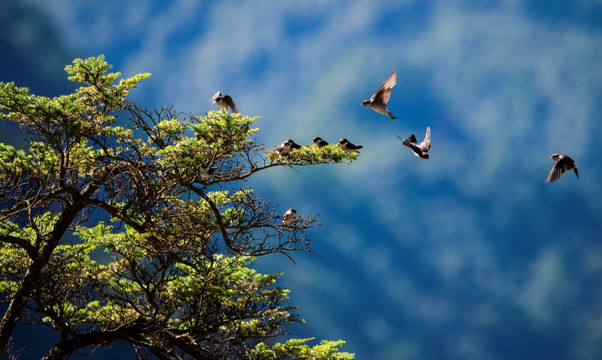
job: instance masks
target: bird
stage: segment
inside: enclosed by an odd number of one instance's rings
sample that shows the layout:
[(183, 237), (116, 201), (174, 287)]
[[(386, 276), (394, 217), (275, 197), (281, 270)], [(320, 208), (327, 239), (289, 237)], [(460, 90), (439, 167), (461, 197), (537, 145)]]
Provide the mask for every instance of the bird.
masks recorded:
[(356, 150), (364, 148), (363, 147), (362, 145), (357, 145), (350, 142), (345, 138), (341, 138), (338, 143), (339, 145), (342, 149), (343, 150), (348, 153), (354, 153), (352, 152), (360, 153)]
[(562, 175), (564, 173), (568, 171), (573, 170), (579, 179), (578, 169), (576, 164), (574, 160), (568, 156), (563, 154), (552, 154), (551, 158), (555, 161), (555, 162), (552, 168), (549, 172), (545, 181), (545, 183), (551, 183), (559, 179)]
[(396, 85), (397, 79), (397, 71), (393, 71), (392, 73), (386, 81), (384, 81), (377, 91), (373, 94), (371, 98), (362, 102), (362, 106), (363, 105), (377, 112), (388, 116), (392, 119), (397, 119), (394, 115), (389, 112), (386, 106), (390, 98), (393, 87)]
[(328, 142), (319, 137), (315, 137), (313, 140), (313, 143), (318, 147), (322, 147), (328, 145)]
[(291, 208), (287, 210), (282, 217), (282, 221), (283, 225), (289, 225), (293, 223), (296, 219), (296, 213), (297, 211), (293, 208)]
[(430, 127), (427, 127), (425, 136), (424, 140), (420, 143), (418, 143), (414, 134), (409, 137), (405, 139), (402, 138), (398, 135), (395, 136), (402, 141), (402, 144), (410, 148), (417, 157), (424, 160), (429, 159), (429, 155), (428, 152), (430, 148), (431, 144), (430, 140), (431, 136)]
[(228, 95), (222, 96), (221, 91), (218, 91), (211, 99), (213, 103), (217, 103), (219, 109), (226, 109), (226, 111), (229, 106), (233, 113), (240, 113), (233, 100), (231, 96)]
[(290, 153), (292, 149), (302, 148), (301, 147), (301, 146), (297, 144), (290, 138), (289, 138), (284, 141), (283, 141), (281, 145), (277, 146), (274, 146), (274, 151), (280, 155), (286, 155)]
[(298, 144), (293, 141), (293, 139), (289, 138), (285, 141), (290, 145), (291, 149), (297, 149), (301, 148), (301, 145)]
[(211, 177), (214, 173), (217, 168), (216, 167), (212, 167), (208, 164), (204, 163), (202, 165), (201, 163), (200, 175), (201, 179), (207, 179)]

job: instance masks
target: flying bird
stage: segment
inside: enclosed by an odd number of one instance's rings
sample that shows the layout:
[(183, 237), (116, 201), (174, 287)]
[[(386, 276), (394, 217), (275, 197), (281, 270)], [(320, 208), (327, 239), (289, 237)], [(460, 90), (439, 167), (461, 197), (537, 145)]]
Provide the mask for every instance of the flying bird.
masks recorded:
[(222, 96), (221, 91), (219, 91), (211, 98), (212, 102), (212, 103), (216, 103), (218, 105), (219, 109), (226, 109), (226, 111), (229, 106), (233, 113), (240, 113), (233, 100), (231, 96), (228, 95)]
[(297, 144), (290, 138), (287, 138), (282, 144), (278, 146), (274, 146), (274, 151), (280, 155), (286, 155), (290, 153), (292, 149), (302, 148), (301, 147), (301, 146)]
[(568, 156), (563, 154), (553, 154), (551, 157), (555, 162), (552, 168), (549, 172), (547, 177), (545, 181), (547, 183), (551, 183), (559, 179), (562, 175), (564, 173), (568, 171), (573, 170), (579, 179), (578, 169), (575, 161)]
[(431, 136), (430, 127), (427, 127), (425, 136), (424, 140), (420, 143), (418, 143), (416, 138), (414, 134), (409, 137), (405, 139), (402, 138), (398, 135), (395, 136), (402, 141), (402, 144), (410, 148), (417, 157), (424, 160), (429, 159), (428, 151), (430, 150), (431, 142), (430, 140)]
[(392, 119), (397, 119), (394, 115), (390, 113), (386, 107), (391, 95), (391, 92), (397, 81), (397, 71), (393, 71), (387, 80), (383, 82), (379, 88), (372, 96), (369, 100), (364, 100), (361, 104), (377, 112), (388, 116)]
[(201, 165), (200, 171), (200, 175), (201, 179), (207, 179), (211, 177), (214, 173), (217, 168), (216, 167), (212, 167), (208, 164), (205, 164), (205, 163)]
[(328, 145), (328, 142), (319, 137), (315, 137), (313, 140), (313, 143), (318, 147), (322, 147)]
[(289, 225), (293, 223), (296, 219), (296, 213), (297, 211), (293, 208), (291, 208), (287, 210), (282, 217), (282, 221), (283, 225)]
[(345, 152), (350, 153), (351, 153), (355, 152), (360, 153), (356, 150), (364, 148), (363, 147), (362, 145), (357, 145), (350, 142), (345, 138), (341, 138), (338, 143), (339, 145)]

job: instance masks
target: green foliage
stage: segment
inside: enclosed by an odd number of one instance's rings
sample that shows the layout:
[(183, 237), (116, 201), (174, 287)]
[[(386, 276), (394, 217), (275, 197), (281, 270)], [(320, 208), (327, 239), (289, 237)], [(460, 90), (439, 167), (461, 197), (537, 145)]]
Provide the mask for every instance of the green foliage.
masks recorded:
[(356, 152), (348, 153), (342, 150), (339, 145), (329, 144), (322, 147), (317, 147), (316, 145), (306, 146), (305, 145), (298, 149), (293, 149), (289, 154), (281, 155), (273, 151), (267, 151), (266, 154), (274, 161), (280, 164), (294, 163), (309, 164), (332, 164), (346, 161), (351, 164), (360, 154)]
[(120, 80), (117, 85), (112, 85), (120, 75), (119, 73), (105, 73), (111, 66), (106, 63), (102, 55), (96, 58), (80, 59), (74, 60), (73, 65), (68, 65), (65, 69), (70, 75), (69, 79), (83, 84), (75, 93), (51, 98), (40, 96), (30, 95), (28, 89), (16, 87), (14, 83), (0, 83), (0, 110), (5, 110), (9, 112), (0, 112), (0, 119), (4, 119), (18, 123), (23, 131), (43, 138), (43, 141), (53, 144), (73, 137), (78, 138), (100, 135), (106, 132), (114, 133), (116, 129), (107, 127), (115, 122), (115, 117), (110, 113), (124, 109), (130, 89), (137, 86), (140, 81), (151, 76), (147, 73), (140, 74), (130, 78)]
[[(287, 305), (289, 291), (274, 285), (280, 274), (260, 274), (249, 267), (255, 257), (273, 253), (289, 254), (294, 251), (311, 251), (306, 231), (319, 224), (315, 217), (300, 215), (294, 226), (283, 226), (279, 214), (242, 181), (257, 172), (276, 166), (302, 166), (316, 164), (351, 163), (358, 155), (344, 153), (337, 145), (304, 147), (281, 157), (254, 140), (256, 118), (229, 113), (225, 110), (210, 111), (204, 116), (183, 116), (169, 108), (147, 110), (125, 100), (130, 90), (151, 74), (142, 74), (119, 80), (120, 72), (108, 73), (111, 67), (102, 57), (78, 59), (65, 68), (71, 81), (82, 84), (71, 94), (50, 98), (34, 95), (12, 83), (0, 83), (0, 118), (18, 124), (22, 131), (30, 135), (29, 148), (24, 150), (0, 143), (0, 300), (28, 311), (28, 323), (43, 324), (61, 333), (60, 343), (49, 352), (48, 358), (62, 358), (79, 349), (70, 343), (105, 345), (115, 341), (130, 343), (143, 353), (164, 357), (280, 359), (350, 359), (354, 356), (337, 350), (344, 342), (324, 342), (309, 348), (309, 339), (292, 339), (283, 344), (265, 345), (264, 340), (285, 335), (288, 325), (302, 322), (294, 306)], [(128, 119), (116, 118), (127, 113)]]
[(318, 345), (311, 347), (305, 344), (314, 338), (308, 339), (291, 339), (283, 343), (277, 343), (271, 346), (264, 343), (260, 343), (254, 348), (249, 351), (249, 360), (268, 360), (287, 359), (310, 360), (349, 360), (354, 358), (353, 354), (338, 351), (338, 348), (346, 343), (342, 340), (336, 341), (323, 341)]

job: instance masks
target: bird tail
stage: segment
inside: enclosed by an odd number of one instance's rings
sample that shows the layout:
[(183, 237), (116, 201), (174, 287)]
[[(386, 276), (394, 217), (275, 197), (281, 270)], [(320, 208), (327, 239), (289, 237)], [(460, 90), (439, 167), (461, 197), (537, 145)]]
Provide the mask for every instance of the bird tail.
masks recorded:
[(417, 142), (416, 138), (414, 134), (411, 135), (411, 136), (407, 138), (402, 140), (402, 144), (406, 146), (411, 147), (411, 145), (409, 145)]

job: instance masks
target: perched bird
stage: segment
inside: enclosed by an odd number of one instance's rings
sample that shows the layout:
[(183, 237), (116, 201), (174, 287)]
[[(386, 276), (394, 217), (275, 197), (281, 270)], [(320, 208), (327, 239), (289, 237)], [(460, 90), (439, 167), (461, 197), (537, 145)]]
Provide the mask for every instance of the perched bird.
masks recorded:
[(387, 110), (386, 106), (390, 98), (392, 89), (396, 85), (397, 79), (397, 71), (393, 71), (389, 77), (379, 88), (372, 96), (369, 100), (364, 100), (361, 104), (377, 112), (389, 116), (392, 120), (397, 118)]
[(313, 143), (318, 147), (322, 147), (328, 145), (328, 142), (319, 137), (315, 137), (313, 140)]
[(545, 181), (547, 183), (551, 183), (559, 179), (563, 173), (568, 171), (573, 170), (579, 179), (578, 169), (575, 161), (568, 156), (563, 154), (553, 154), (551, 157), (555, 162), (547, 177)]
[(301, 148), (301, 145), (297, 144), (290, 138), (289, 138), (285, 141), (290, 145), (291, 149), (297, 149)]
[(293, 208), (291, 208), (287, 210), (282, 217), (282, 221), (283, 225), (289, 225), (293, 223), (296, 219), (296, 210)]
[(344, 151), (348, 153), (356, 152), (360, 153), (356, 150), (363, 148), (363, 146), (361, 145), (356, 145), (350, 142), (345, 138), (341, 138), (338, 143), (339, 145)]
[(427, 127), (425, 136), (424, 140), (420, 143), (418, 143), (414, 134), (413, 134), (405, 140), (398, 135), (396, 135), (398, 139), (402, 141), (402, 144), (410, 148), (417, 157), (424, 160), (429, 159), (429, 155), (428, 152), (430, 148), (431, 144), (430, 137), (431, 139), (430, 127)]
[(301, 147), (301, 146), (297, 144), (290, 138), (286, 139), (281, 145), (277, 146), (274, 146), (274, 151), (280, 155), (286, 155), (290, 153), (292, 149), (302, 148)]
[(219, 109), (227, 109), (229, 106), (233, 113), (240, 113), (233, 100), (231, 96), (228, 95), (222, 96), (221, 91), (218, 91), (211, 99), (213, 103), (217, 103)]
[(214, 173), (217, 168), (216, 167), (212, 167), (208, 164), (205, 164), (205, 163), (201, 165), (200, 172), (201, 179), (207, 179), (211, 177)]

